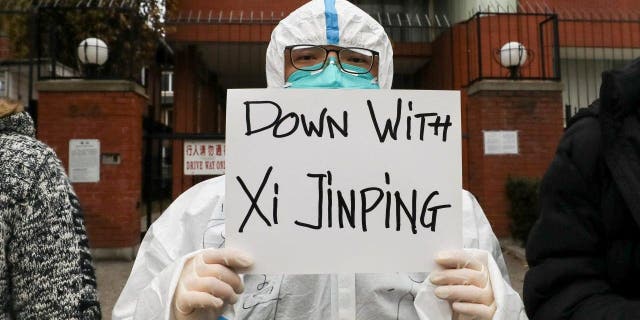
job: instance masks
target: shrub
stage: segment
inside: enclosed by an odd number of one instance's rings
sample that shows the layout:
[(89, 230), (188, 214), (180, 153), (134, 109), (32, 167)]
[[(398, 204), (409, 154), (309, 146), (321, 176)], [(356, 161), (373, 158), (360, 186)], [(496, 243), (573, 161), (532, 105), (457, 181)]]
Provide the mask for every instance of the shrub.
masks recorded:
[(513, 238), (521, 242), (523, 246), (525, 245), (530, 231), (539, 216), (538, 193), (540, 180), (538, 179), (519, 177), (508, 177), (506, 184), (506, 191), (510, 204), (508, 215), (511, 219), (510, 230)]

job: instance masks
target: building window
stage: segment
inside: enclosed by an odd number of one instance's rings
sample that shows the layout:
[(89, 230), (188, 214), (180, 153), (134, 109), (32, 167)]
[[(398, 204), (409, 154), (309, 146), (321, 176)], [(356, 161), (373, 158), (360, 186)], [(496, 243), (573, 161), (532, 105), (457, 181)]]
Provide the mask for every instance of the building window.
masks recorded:
[(161, 105), (173, 105), (173, 71), (163, 71), (161, 77)]
[(173, 116), (173, 108), (171, 107), (166, 107), (168, 108), (163, 108), (161, 122), (166, 126), (170, 127), (172, 126)]
[(8, 71), (0, 70), (0, 97), (7, 97), (9, 96), (9, 92)]
[(147, 67), (143, 67), (142, 69), (141, 67), (140, 79), (140, 83), (141, 85), (146, 87), (147, 83), (146, 85), (148, 74), (148, 69)]
[(172, 81), (173, 73), (172, 71), (163, 71), (162, 74), (162, 89), (160, 89), (164, 92), (173, 92), (173, 85)]

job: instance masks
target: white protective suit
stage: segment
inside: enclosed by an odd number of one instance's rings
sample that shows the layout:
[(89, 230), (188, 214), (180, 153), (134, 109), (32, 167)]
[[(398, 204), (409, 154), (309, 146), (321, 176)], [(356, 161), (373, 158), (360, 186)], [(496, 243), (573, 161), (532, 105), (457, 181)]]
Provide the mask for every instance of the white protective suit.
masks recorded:
[[(235, 305), (236, 319), (301, 319), (317, 320), (336, 319), (450, 319), (450, 309), (448, 303), (435, 297), (432, 291), (434, 287), (426, 279), (427, 273), (410, 274), (397, 273), (391, 274), (293, 275), (244, 275), (245, 291)], [(224, 219), (223, 204), (225, 188), (225, 177), (219, 177), (199, 183), (181, 195), (152, 226), (141, 245), (131, 275), (113, 311), (113, 319), (170, 319), (170, 303), (185, 260), (204, 248), (224, 246)], [(463, 191), (463, 243), (465, 248), (478, 248), (490, 252), (489, 271), (497, 308), (494, 318), (502, 320), (526, 319), (520, 296), (510, 287), (507, 271), (498, 242), (480, 206), (470, 193)]]
[[(433, 292), (434, 286), (428, 281), (426, 273), (396, 273), (390, 274), (291, 275), (244, 275), (245, 291), (234, 306), (235, 319), (319, 320), (334, 319), (407, 319), (434, 320), (451, 318), (451, 311), (447, 301), (436, 298)], [(149, 229), (141, 245), (129, 279), (113, 310), (113, 319), (171, 319), (171, 304), (173, 295), (185, 261), (205, 248), (223, 247), (225, 243), (224, 228), (225, 213), (223, 209), (225, 186), (225, 177), (218, 177), (199, 183), (182, 194)], [(376, 21), (348, 2), (339, 0), (313, 0), (292, 13), (275, 28), (267, 52), (267, 79), (269, 87), (284, 87), (284, 47), (293, 44), (333, 44), (368, 48), (380, 52), (379, 83), (381, 88), (390, 89), (393, 76), (392, 49), (384, 30)], [(497, 309), (494, 320), (526, 319), (522, 301), (510, 285), (506, 266), (497, 240), (480, 206), (470, 193), (462, 190), (463, 226), (463, 243), (465, 248), (476, 248), (489, 252), (488, 268)], [(331, 12), (337, 13), (337, 22), (330, 17)], [(337, 40), (335, 31), (330, 34), (327, 29), (339, 30)]]

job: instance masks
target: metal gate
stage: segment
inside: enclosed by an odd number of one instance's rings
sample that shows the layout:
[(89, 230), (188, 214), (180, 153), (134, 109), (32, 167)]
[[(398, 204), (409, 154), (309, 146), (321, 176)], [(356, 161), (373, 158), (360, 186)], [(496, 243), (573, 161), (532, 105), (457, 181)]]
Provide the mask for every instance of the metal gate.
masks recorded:
[[(183, 163), (175, 163), (172, 159), (182, 157), (175, 157), (176, 153), (182, 153), (182, 146), (186, 140), (225, 140), (224, 134), (208, 133), (173, 133), (170, 128), (157, 123), (151, 123), (147, 121), (144, 138), (143, 169), (142, 200), (142, 206), (145, 217), (145, 222), (142, 229), (142, 237), (151, 225), (184, 189), (175, 183), (174, 177), (184, 177), (183, 168)], [(195, 175), (190, 177), (190, 185), (212, 178), (212, 175)]]
[[(135, 58), (140, 53), (139, 28), (144, 22), (136, 3), (132, 1), (89, 1), (85, 0), (47, 1), (29, 1), (8, 0), (0, 2), (0, 95), (22, 102), (35, 121), (37, 121), (37, 101), (33, 84), (38, 80), (85, 78), (89, 76), (77, 56), (78, 44), (87, 37), (105, 37), (109, 44), (109, 59), (90, 77), (105, 79), (124, 79), (141, 83), (140, 60)], [(86, 22), (90, 19), (105, 19), (104, 23), (98, 26)], [(2, 49), (10, 46), (12, 50)], [(119, 31), (127, 30), (121, 35)]]

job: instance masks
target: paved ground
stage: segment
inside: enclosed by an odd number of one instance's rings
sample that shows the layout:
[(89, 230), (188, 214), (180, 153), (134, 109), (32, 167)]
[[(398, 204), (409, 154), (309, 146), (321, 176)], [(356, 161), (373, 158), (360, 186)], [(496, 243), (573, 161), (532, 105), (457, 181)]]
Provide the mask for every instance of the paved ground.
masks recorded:
[[(134, 262), (122, 261), (99, 260), (95, 262), (99, 293), (103, 312), (103, 319), (111, 319), (111, 312), (116, 301), (129, 275)], [(513, 286), (520, 295), (522, 294), (522, 284), (527, 267), (522, 255), (523, 250), (509, 241), (503, 242), (504, 254), (505, 260), (508, 266), (511, 279)]]
[(98, 286), (99, 297), (102, 309), (103, 319), (111, 319), (111, 312), (116, 301), (125, 284), (134, 262), (122, 261), (111, 261), (99, 260), (94, 262), (96, 269), (96, 274)]
[(505, 251), (504, 254), (505, 260), (508, 267), (512, 286), (520, 295), (522, 298), (522, 290), (524, 277), (528, 267), (525, 260), (521, 259), (509, 251)]

